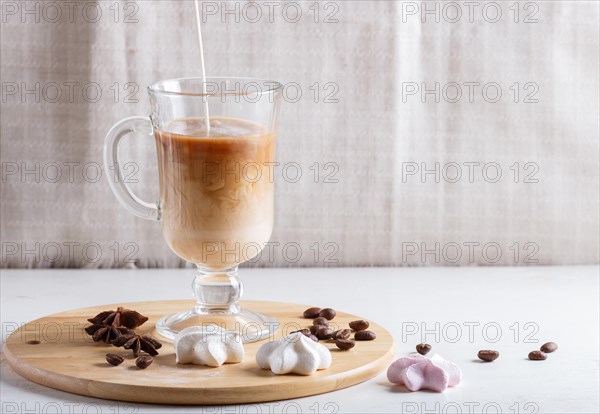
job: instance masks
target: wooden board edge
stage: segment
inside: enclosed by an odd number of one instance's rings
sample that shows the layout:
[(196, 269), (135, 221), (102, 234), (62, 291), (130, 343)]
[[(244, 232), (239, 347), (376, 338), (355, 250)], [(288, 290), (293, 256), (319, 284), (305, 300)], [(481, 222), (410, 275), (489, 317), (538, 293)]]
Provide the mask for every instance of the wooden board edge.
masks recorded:
[[(256, 391), (255, 387), (249, 386), (249, 391), (238, 393), (236, 400), (232, 402), (231, 390), (210, 389), (210, 396), (198, 395), (189, 389), (171, 388), (162, 388), (158, 393), (156, 387), (142, 385), (133, 387), (139, 389), (139, 393), (120, 395), (114, 391), (118, 384), (113, 384), (102, 381), (88, 380), (81, 380), (73, 382), (72, 378), (23, 364), (15, 357), (5, 342), (3, 349), (3, 353), (9, 365), (21, 376), (38, 384), (61, 391), (96, 398), (134, 403), (140, 403), (170, 405), (208, 405), (215, 404), (224, 405), (254, 403), (285, 400), (327, 393), (346, 388), (366, 381), (376, 376), (390, 364), (394, 354), (394, 343), (383, 356), (367, 365), (357, 369), (356, 373), (323, 377), (312, 383), (310, 387), (300, 389), (294, 386), (288, 389), (283, 389), (287, 384), (268, 390), (274, 397), (269, 397)], [(161, 394), (168, 394), (168, 399), (163, 398)], [(54, 384), (62, 384), (64, 387), (58, 387)]]

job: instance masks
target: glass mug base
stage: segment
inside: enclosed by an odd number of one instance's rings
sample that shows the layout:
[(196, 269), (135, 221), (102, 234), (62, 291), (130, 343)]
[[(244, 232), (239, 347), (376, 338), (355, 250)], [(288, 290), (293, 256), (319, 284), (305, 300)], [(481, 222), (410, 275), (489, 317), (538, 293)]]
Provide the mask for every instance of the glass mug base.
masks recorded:
[(279, 326), (277, 319), (267, 315), (241, 308), (239, 302), (243, 289), (241, 281), (238, 275), (238, 268), (235, 266), (228, 269), (217, 271), (198, 267), (198, 272), (192, 283), (192, 290), (196, 299), (196, 304), (192, 309), (168, 315), (158, 321), (155, 328), (158, 333), (167, 339), (172, 341), (181, 330), (191, 326), (206, 326), (210, 324), (215, 324), (223, 329), (238, 332), (243, 343), (260, 341), (273, 335)]
[(173, 341), (178, 332), (190, 326), (205, 326), (209, 324), (215, 324), (224, 329), (238, 332), (243, 343), (255, 342), (272, 337), (279, 326), (279, 322), (277, 319), (261, 313), (255, 312), (245, 309), (240, 309), (236, 314), (222, 313), (218, 311), (212, 311), (209, 313), (200, 312), (196, 309), (192, 309), (165, 316), (156, 323), (155, 329), (159, 334), (167, 339)]

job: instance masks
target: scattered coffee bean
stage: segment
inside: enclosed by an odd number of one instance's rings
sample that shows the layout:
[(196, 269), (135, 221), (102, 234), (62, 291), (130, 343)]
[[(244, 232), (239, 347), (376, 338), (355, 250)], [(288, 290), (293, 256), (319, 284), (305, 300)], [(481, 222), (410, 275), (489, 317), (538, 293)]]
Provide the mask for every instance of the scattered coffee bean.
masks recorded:
[(337, 340), (338, 339), (349, 339), (351, 335), (351, 330), (349, 329), (340, 329), (342, 330), (338, 330), (333, 333), (332, 338), (333, 339)]
[(417, 345), (416, 346), (416, 350), (419, 354), (424, 355), (425, 355), (431, 351), (432, 347), (430, 344), (425, 343), (421, 343)]
[(494, 350), (480, 350), (478, 353), (478, 357), (482, 360), (487, 362), (491, 362), (495, 360), (499, 357), (499, 352)]
[(533, 351), (529, 353), (528, 358), (531, 360), (546, 360), (547, 357), (545, 353), (540, 351)]
[(361, 331), (365, 330), (369, 328), (369, 322), (365, 320), (357, 320), (349, 323), (350, 328), (356, 331)]
[(124, 360), (125, 359), (121, 356), (116, 354), (111, 353), (107, 353), (105, 357), (107, 362), (111, 365), (116, 366), (120, 365)]
[(322, 325), (313, 325), (311, 326), (310, 326), (309, 330), (311, 334), (315, 335), (317, 331)]
[(359, 331), (355, 333), (354, 338), (357, 340), (373, 340), (376, 338), (376, 334), (374, 332), (366, 330), (367, 331)]
[(313, 320), (313, 325), (316, 326), (320, 325), (323, 326), (328, 326), (329, 324), (328, 320), (324, 317), (317, 317), (317, 318)]
[(317, 307), (312, 307), (307, 309), (306, 309), (303, 314), (304, 318), (314, 319), (314, 318), (318, 317), (320, 312), (321, 312), (321, 308)]
[(325, 308), (321, 310), (319, 314), (319, 317), (323, 317), (327, 319), (327, 320), (331, 320), (335, 318), (336, 314), (336, 312), (334, 309), (330, 308)]
[(152, 364), (153, 360), (154, 359), (150, 356), (140, 356), (136, 359), (135, 363), (138, 368), (143, 369), (147, 368), (148, 366)]
[[(300, 333), (312, 340), (316, 342), (318, 342), (318, 338), (316, 338), (311, 331), (311, 329), (306, 328), (291, 332), (292, 333)], [(315, 332), (317, 331), (320, 326), (313, 326), (310, 328), (315, 328)]]
[(338, 348), (342, 350), (348, 350), (354, 347), (355, 345), (355, 341), (347, 339), (337, 339), (335, 343)]
[(558, 345), (556, 343), (552, 342), (548, 342), (548, 343), (543, 344), (539, 350), (545, 353), (551, 353), (557, 350), (558, 349)]
[(332, 329), (325, 326), (321, 326), (317, 331), (315, 334), (316, 337), (321, 340), (329, 339), (331, 338), (334, 331)]
[(322, 326), (320, 325), (318, 326), (311, 326), (310, 329), (306, 328), (291, 332), (289, 333), (300, 333), (310, 339), (311, 339), (316, 342), (320, 342), (319, 341), (316, 336), (313, 335), (313, 329), (314, 327), (314, 332), (318, 332), (316, 331)]

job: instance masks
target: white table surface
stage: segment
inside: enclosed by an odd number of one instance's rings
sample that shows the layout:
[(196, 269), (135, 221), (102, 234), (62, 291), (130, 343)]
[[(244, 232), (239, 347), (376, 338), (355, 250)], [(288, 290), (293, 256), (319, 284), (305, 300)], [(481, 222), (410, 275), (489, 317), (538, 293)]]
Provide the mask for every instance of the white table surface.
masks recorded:
[[(387, 328), (395, 336), (397, 356), (407, 355), (422, 340), (429, 342), (437, 353), (459, 364), (463, 371), (463, 383), (442, 393), (420, 392), (411, 393), (389, 383), (384, 373), (364, 383), (335, 392), (293, 400), (241, 406), (175, 407), (109, 401), (70, 394), (41, 386), (22, 378), (12, 370), (2, 355), (0, 391), (1, 412), (90, 413), (174, 412), (241, 413), (307, 412), (311, 413), (360, 412), (458, 413), (495, 412), (521, 413), (572, 412), (599, 413), (599, 268), (595, 266), (492, 268), (340, 268), (318, 269), (242, 269), (240, 274), (245, 282), (245, 299), (286, 301), (332, 307), (371, 319)], [(1, 298), (2, 341), (17, 324), (67, 309), (120, 302), (190, 298), (189, 288), (193, 270), (1, 270)], [(556, 341), (560, 349), (541, 362), (527, 360), (527, 354), (547, 341)], [(502, 354), (491, 364), (476, 362), (478, 349), (497, 349)], [(107, 288), (118, 283), (120, 289)]]

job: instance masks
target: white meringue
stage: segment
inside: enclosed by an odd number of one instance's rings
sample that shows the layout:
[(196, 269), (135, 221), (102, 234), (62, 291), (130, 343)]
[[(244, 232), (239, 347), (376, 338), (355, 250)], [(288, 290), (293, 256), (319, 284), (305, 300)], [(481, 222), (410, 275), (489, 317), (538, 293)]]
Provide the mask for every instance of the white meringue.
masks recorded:
[(227, 331), (216, 325), (208, 325), (206, 326), (195, 326), (186, 328), (179, 332), (174, 340), (174, 346), (176, 353), (176, 362), (180, 364), (190, 364), (205, 365), (213, 367), (221, 366), (224, 363), (237, 363), (242, 362), (245, 353), (239, 333), (232, 331)]
[(292, 373), (303, 375), (309, 375), (315, 372), (319, 369), (326, 369), (331, 365), (332, 359), (330, 351), (323, 345), (315, 342), (301, 333), (296, 332), (289, 335), (282, 339), (269, 342), (262, 345), (257, 352), (256, 357), (257, 364), (263, 369), (270, 369), (273, 373), (278, 375)]

